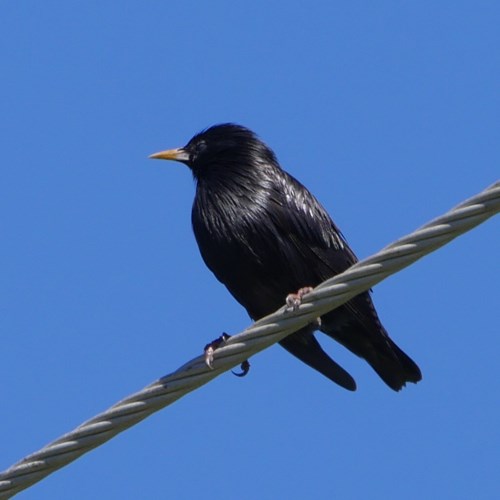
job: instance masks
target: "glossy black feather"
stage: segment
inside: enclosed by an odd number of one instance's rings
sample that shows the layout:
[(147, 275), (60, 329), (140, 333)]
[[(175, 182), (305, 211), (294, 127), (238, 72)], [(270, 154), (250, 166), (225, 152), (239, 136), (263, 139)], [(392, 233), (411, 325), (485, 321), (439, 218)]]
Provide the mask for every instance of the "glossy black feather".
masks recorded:
[[(288, 294), (296, 292), (300, 287), (313, 286), (347, 269), (356, 261), (356, 257), (325, 210), (312, 194), (293, 177), (281, 169), (273, 152), (250, 130), (234, 124), (224, 124), (209, 128), (196, 136), (182, 149), (189, 154), (189, 160), (184, 162), (191, 168), (196, 182), (196, 193), (192, 213), (192, 224), (201, 254), (206, 264), (231, 293), (246, 309), (254, 320), (271, 313), (283, 305)], [(365, 359), (391, 388), (398, 391), (407, 381), (416, 382), (422, 379), (419, 368), (390, 338), (380, 322), (368, 292), (364, 293), (321, 318), (321, 330), (359, 356)], [(312, 325), (282, 340), (281, 345), (291, 353), (335, 382), (351, 391), (357, 387), (352, 377), (327, 355), (314, 337)]]

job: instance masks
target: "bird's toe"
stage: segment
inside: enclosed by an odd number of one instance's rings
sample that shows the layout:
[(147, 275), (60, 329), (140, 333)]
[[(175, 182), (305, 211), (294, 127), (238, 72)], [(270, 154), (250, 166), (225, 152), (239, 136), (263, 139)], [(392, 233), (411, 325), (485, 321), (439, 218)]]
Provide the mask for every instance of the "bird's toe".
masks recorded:
[(204, 348), (205, 364), (211, 369), (213, 369), (213, 365), (214, 355), (215, 350), (225, 344), (230, 337), (231, 336), (224, 332), (221, 336), (207, 344)]
[(232, 371), (232, 372), (235, 376), (242, 377), (246, 376), (248, 373), (250, 369), (250, 364), (248, 360), (246, 360), (242, 362), (240, 366), (241, 372), (239, 373)]
[(293, 311), (297, 310), (300, 305), (301, 305), (303, 297), (307, 294), (311, 292), (314, 288), (310, 287), (305, 287), (301, 288), (295, 293), (289, 294), (286, 298), (286, 302), (287, 308)]

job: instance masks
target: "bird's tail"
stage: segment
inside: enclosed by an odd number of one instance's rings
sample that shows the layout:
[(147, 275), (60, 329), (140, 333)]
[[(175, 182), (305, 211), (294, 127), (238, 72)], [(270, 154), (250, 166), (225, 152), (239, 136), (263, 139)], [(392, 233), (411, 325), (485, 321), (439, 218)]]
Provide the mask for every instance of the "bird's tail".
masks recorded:
[(328, 356), (323, 350), (313, 334), (315, 327), (306, 327), (283, 339), (280, 343), (287, 351), (311, 367), (315, 369), (331, 380), (347, 390), (356, 391), (356, 383), (350, 374)]
[(340, 336), (338, 330), (333, 330), (322, 327), (322, 331), (349, 349), (353, 353), (367, 361), (387, 385), (397, 392), (404, 387), (407, 382), (417, 383), (422, 377), (421, 372), (416, 363), (391, 340), (384, 328), (380, 324), (377, 336), (368, 335), (358, 325), (358, 329), (354, 329), (346, 332), (344, 328)]
[(359, 295), (343, 306), (332, 311), (321, 317), (321, 330), (326, 334), (343, 345), (356, 355), (366, 360), (388, 386), (397, 391), (403, 388), (407, 382), (417, 383), (422, 377), (419, 366), (393, 342), (379, 320), (368, 293)]
[(421, 371), (415, 362), (405, 353), (387, 336), (383, 340), (383, 345), (372, 346), (361, 354), (388, 386), (397, 391), (403, 388), (407, 382), (416, 383), (422, 379)]

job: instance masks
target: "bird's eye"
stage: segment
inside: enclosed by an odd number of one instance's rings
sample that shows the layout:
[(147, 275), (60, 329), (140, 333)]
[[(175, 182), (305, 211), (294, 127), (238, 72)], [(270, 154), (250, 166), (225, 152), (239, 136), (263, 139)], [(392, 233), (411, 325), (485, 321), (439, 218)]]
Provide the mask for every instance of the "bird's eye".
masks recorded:
[(195, 160), (207, 149), (207, 145), (205, 141), (200, 141), (193, 145), (191, 149), (191, 153), (190, 157), (191, 161)]

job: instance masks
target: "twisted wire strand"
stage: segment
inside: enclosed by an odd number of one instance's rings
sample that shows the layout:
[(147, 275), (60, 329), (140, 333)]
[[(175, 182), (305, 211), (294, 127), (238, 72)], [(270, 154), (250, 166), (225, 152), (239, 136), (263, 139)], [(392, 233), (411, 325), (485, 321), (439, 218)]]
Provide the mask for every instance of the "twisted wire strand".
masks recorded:
[(389, 245), (379, 252), (357, 263), (346, 271), (322, 283), (303, 298), (302, 303), (296, 311), (290, 311), (283, 307), (274, 313), (256, 322), (241, 333), (228, 339), (225, 345), (215, 351), (212, 370), (207, 367), (203, 356), (198, 356), (170, 374), (163, 377), (136, 393), (130, 396), (34, 453), (26, 457), (0, 474), (0, 499), (6, 499), (35, 483), (157, 411), (201, 386), (260, 351), (279, 341), (328, 311), (340, 306), (354, 296), (367, 290), (387, 277), (447, 243), (461, 234), (480, 224), (500, 211), (500, 180), (483, 191), (408, 235)]

